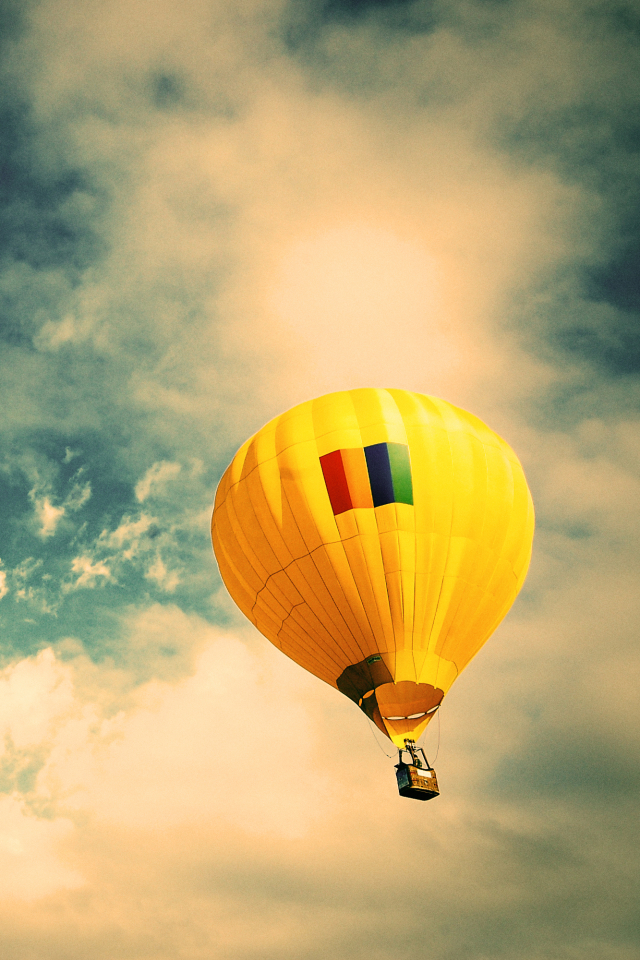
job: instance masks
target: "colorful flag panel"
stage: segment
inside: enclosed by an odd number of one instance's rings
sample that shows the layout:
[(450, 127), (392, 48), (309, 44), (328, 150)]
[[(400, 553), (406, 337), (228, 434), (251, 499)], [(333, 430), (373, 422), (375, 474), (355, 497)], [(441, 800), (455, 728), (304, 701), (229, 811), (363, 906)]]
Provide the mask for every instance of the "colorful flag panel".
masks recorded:
[(413, 505), (413, 495), (410, 460), (408, 446), (397, 443), (385, 442), (361, 448), (352, 448), (334, 451), (321, 457), (320, 461), (334, 516), (358, 507), (376, 507), (395, 502)]

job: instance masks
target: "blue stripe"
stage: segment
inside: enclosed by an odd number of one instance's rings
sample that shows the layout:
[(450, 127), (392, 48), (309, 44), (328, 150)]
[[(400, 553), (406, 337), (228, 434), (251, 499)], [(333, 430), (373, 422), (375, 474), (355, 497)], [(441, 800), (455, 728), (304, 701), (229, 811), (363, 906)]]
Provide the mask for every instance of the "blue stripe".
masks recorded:
[(395, 502), (389, 455), (386, 442), (364, 447), (374, 507)]

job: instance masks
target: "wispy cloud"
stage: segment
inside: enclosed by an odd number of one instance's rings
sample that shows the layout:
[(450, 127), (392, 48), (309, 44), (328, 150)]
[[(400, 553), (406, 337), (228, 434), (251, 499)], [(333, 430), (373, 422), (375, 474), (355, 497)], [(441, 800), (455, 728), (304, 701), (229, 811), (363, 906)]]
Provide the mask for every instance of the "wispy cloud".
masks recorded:
[(177, 476), (181, 469), (181, 464), (163, 461), (152, 465), (141, 480), (136, 484), (135, 491), (136, 497), (139, 502), (143, 502), (148, 498), (152, 491), (160, 493), (169, 481)]
[(73, 573), (79, 574), (78, 578), (70, 585), (69, 589), (86, 588), (94, 588), (99, 582), (112, 579), (111, 572), (104, 562), (98, 561), (93, 563), (91, 559), (85, 556), (80, 556), (73, 559), (71, 565), (71, 569)]
[(54, 535), (59, 522), (65, 513), (65, 508), (62, 506), (55, 507), (50, 501), (49, 497), (37, 497), (32, 490), (33, 495), (34, 508), (37, 520), (39, 524), (39, 533), (41, 537), (46, 538)]
[(175, 571), (169, 571), (166, 566), (160, 555), (158, 555), (155, 560), (147, 570), (145, 574), (146, 578), (156, 581), (161, 588), (170, 593), (174, 592), (180, 581), (180, 575)]
[[(109, 550), (117, 549), (119, 555), (122, 559), (129, 560), (138, 554), (143, 547), (143, 541), (151, 531), (155, 530), (157, 519), (142, 513), (137, 519), (133, 519), (128, 515), (124, 516), (117, 527), (111, 531), (103, 530), (96, 546)], [(148, 540), (145, 549), (149, 549)]]

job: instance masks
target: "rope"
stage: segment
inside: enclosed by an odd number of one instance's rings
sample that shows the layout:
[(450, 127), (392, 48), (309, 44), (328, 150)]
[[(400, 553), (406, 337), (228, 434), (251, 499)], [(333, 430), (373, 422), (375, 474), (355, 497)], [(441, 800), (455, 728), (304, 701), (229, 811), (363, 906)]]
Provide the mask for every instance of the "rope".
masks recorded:
[(367, 715), (367, 719), (370, 726), (371, 732), (375, 742), (383, 753), (387, 758), (391, 759), (395, 757), (395, 752), (390, 755), (386, 753), (382, 745), (379, 741), (374, 730), (378, 730)]
[(440, 747), (440, 737), (441, 733), (440, 718), (440, 709), (438, 709), (438, 737), (436, 753), (433, 763), (435, 764), (437, 760), (438, 755)]
[[(436, 763), (440, 747), (441, 730), (440, 721), (440, 707), (437, 712), (438, 722), (438, 733), (436, 753), (433, 762), (434, 766)], [(429, 726), (427, 726), (424, 731), (419, 738), (418, 745), (424, 749), (426, 741), (428, 730), (429, 732)]]

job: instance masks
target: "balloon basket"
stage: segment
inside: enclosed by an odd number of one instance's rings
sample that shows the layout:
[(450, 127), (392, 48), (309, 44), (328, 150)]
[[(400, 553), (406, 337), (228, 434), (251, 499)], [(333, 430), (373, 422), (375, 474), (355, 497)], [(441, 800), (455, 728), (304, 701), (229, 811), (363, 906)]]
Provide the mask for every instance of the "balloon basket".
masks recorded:
[[(395, 768), (399, 792), (400, 796), (426, 801), (440, 795), (435, 771), (429, 764), (423, 749), (417, 748), (414, 741), (405, 740), (405, 748), (399, 750), (399, 761)], [(409, 754), (408, 763), (404, 759), (405, 754)]]

